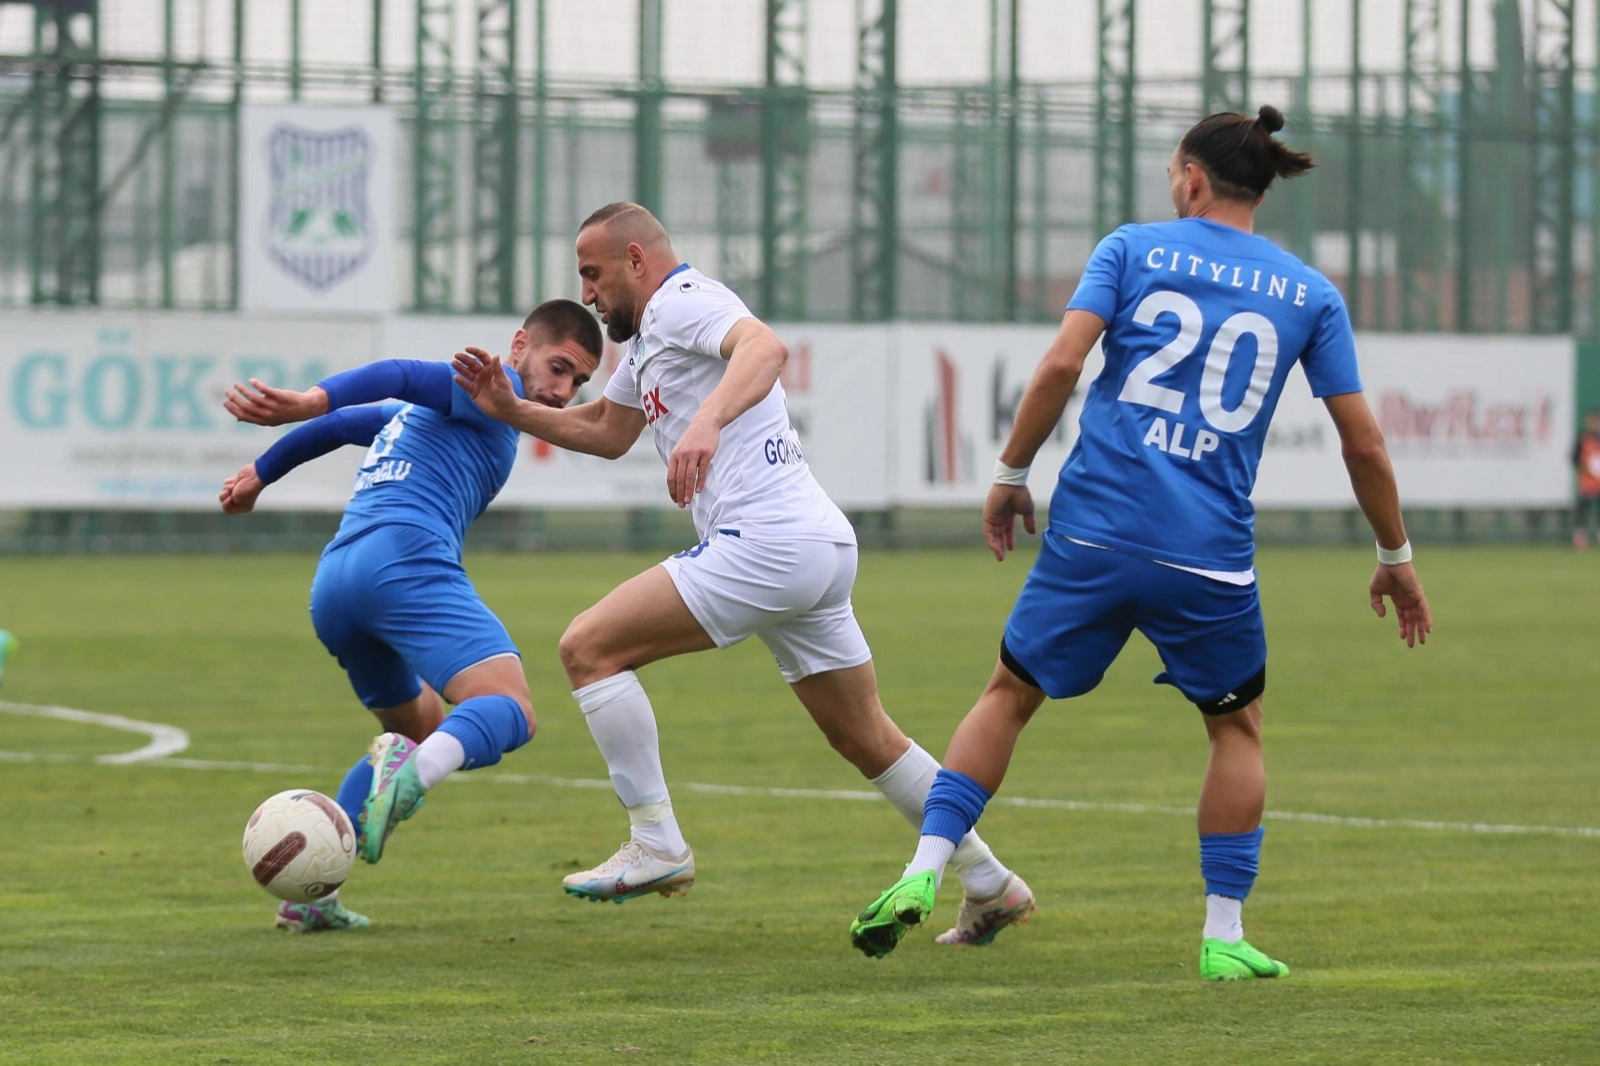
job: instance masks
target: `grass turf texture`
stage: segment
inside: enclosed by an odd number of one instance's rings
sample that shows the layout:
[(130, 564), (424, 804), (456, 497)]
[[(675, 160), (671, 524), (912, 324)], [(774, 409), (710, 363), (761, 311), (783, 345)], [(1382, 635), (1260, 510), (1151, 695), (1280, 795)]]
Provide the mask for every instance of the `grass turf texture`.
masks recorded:
[[(755, 1063), (1109, 1062), (1580, 1063), (1600, 1058), (1600, 839), (1269, 822), (1261, 882), (1245, 913), (1251, 941), (1294, 967), (1289, 981), (1203, 986), (1194, 973), (1203, 911), (1192, 820), (1172, 815), (992, 807), (981, 829), (1040, 895), (1035, 921), (983, 950), (939, 948), (920, 930), (882, 963), (849, 951), (849, 918), (897, 875), (915, 836), (887, 804), (676, 791), (675, 804), (696, 853), (701, 879), (688, 899), (595, 907), (563, 896), (559, 877), (607, 856), (627, 830), (609, 790), (493, 780), (497, 774), (603, 779), (604, 769), (562, 681), (554, 644), (567, 619), (654, 558), (618, 555), (479, 555), (467, 567), (524, 649), (542, 725), (536, 741), (494, 770), (449, 781), (394, 838), (380, 868), (358, 867), (344, 897), (376, 922), (368, 933), (296, 937), (270, 929), (272, 902), (247, 879), (237, 845), (246, 815), (270, 792), (305, 785), (331, 792), (372, 731), (308, 624), (309, 556), (0, 559), (0, 623), (22, 639), (0, 699), (81, 708), (181, 726), (193, 737), (185, 758), (313, 765), (324, 774), (98, 766), (83, 760), (143, 743), (130, 733), (0, 714), (0, 750), (75, 757), (73, 762), (6, 762), (8, 808), (0, 835), (0, 1063)], [(1271, 810), (1546, 826), (1598, 826), (1600, 558), (1554, 551), (1436, 551), (1418, 557), (1439, 618), (1434, 643), (1409, 653), (1364, 604), (1370, 552), (1270, 552), (1261, 561), (1272, 665), (1266, 706)], [(985, 680), (1026, 559), (999, 566), (979, 553), (867, 554), (855, 597), (892, 715), (936, 755)], [(1206, 755), (1199, 716), (1171, 689), (1154, 687), (1155, 652), (1137, 636), (1096, 694), (1043, 709), (1023, 738), (1004, 795), (1190, 807)], [(822, 741), (757, 642), (646, 669), (670, 781), (855, 791), (867, 787)], [(960, 896), (952, 878), (929, 929), (943, 929)]]

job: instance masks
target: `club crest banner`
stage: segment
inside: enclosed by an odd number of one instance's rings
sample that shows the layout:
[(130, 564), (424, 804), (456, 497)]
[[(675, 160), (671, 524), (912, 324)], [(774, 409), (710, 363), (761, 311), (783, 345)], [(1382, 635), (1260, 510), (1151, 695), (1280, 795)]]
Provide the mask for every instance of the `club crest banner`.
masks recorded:
[(243, 310), (304, 310), (384, 314), (395, 309), (394, 245), (395, 209), (393, 175), (397, 167), (398, 136), (393, 113), (384, 108), (331, 108), (296, 105), (246, 106), (241, 121), (240, 303)]

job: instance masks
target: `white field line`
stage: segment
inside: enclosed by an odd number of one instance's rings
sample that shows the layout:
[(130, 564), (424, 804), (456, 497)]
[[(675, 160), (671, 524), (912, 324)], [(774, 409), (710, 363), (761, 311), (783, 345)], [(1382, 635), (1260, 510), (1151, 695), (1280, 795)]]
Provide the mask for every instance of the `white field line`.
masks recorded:
[[(152, 752), (164, 744), (177, 744), (168, 751), (183, 751), (188, 745), (187, 733), (173, 727), (57, 707), (36, 707), (0, 702), (0, 711), (43, 716), (145, 733), (152, 736), (152, 743), (133, 752), (97, 757), (94, 762), (102, 764), (136, 764), (180, 769), (330, 776), (343, 774), (344, 768), (242, 761), (222, 761), (165, 757), (165, 752)], [(1263, 819), (1370, 829), (1404, 829), (1439, 832), (1500, 835), (1540, 835), (1600, 839), (1600, 828), (1524, 825), (1358, 817), (1308, 812), (1266, 811)], [(672, 785), (677, 791), (715, 795), (831, 801), (872, 802), (884, 799), (876, 790), (831, 790), (729, 785), (691, 782)], [(1000, 796), (990, 801), (992, 806), (1084, 812), (1194, 817), (1193, 807)], [(457, 774), (451, 775), (451, 781), (580, 789), (611, 790), (610, 780), (511, 774)], [(77, 757), (0, 751), (0, 761), (78, 762)]]
[[(1409, 819), (1377, 819), (1305, 812), (1266, 811), (1263, 819), (1379, 829), (1399, 828), (1460, 833), (1549, 835), (1600, 839), (1600, 828), (1582, 827), (1529, 826), (1482, 823), (1463, 823)], [(997, 796), (989, 802), (994, 806), (1104, 813), (1151, 814), (1194, 817), (1194, 807)], [(876, 801), (884, 798), (878, 791), (854, 790), (821, 790), (691, 783), (670, 786), (675, 790), (719, 795), (848, 801)], [(610, 781), (597, 779), (570, 779), (544, 776), (496, 774), (481, 778), (488, 783), (529, 784), (575, 788), (611, 788)], [(451, 780), (474, 781), (473, 775), (457, 774)]]
[[(42, 706), (19, 704), (0, 701), (0, 712), (81, 723), (147, 735), (151, 739), (145, 746), (131, 751), (97, 756), (94, 761), (103, 764), (127, 764), (151, 761), (181, 752), (189, 747), (189, 736), (186, 731), (169, 725), (145, 722), (124, 717), (55, 706)], [(27, 753), (0, 753), (0, 757), (12, 761), (36, 761), (27, 757)], [(54, 757), (41, 761), (63, 761)]]

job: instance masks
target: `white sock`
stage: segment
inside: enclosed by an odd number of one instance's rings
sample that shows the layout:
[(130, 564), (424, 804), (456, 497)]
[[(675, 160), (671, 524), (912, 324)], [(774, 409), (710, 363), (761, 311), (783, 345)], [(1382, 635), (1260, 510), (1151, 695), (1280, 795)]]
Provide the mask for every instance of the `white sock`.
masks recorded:
[(931, 870), (935, 875), (936, 886), (941, 883), (944, 870), (957, 846), (947, 838), (934, 835), (924, 835), (920, 837), (918, 848), (911, 862), (906, 868), (905, 874), (909, 875)]
[(419, 745), (413, 757), (423, 789), (431, 789), (451, 773), (463, 766), (466, 758), (463, 746), (458, 738), (451, 734), (436, 730)]
[(633, 671), (625, 671), (572, 692), (605, 761), (615, 792), (629, 813), (633, 839), (666, 857), (678, 856), (689, 850), (672, 810), (659, 753), (658, 732), (650, 702)]
[[(921, 829), (926, 798), (940, 766), (933, 757), (913, 741), (907, 751), (889, 768), (871, 781), (916, 829)], [(935, 869), (941, 874), (946, 861), (958, 872), (966, 896), (975, 899), (991, 899), (1003, 891), (1011, 872), (996, 859), (987, 844), (973, 831), (969, 831), (951, 856), (947, 853)]]
[(689, 850), (672, 810), (671, 801), (646, 804), (628, 809), (632, 839), (641, 843), (664, 858), (677, 859), (685, 857)]
[(1206, 897), (1207, 915), (1203, 933), (1205, 939), (1215, 938), (1231, 943), (1241, 941), (1244, 936), (1241, 916), (1243, 901), (1235, 898), (1208, 893)]

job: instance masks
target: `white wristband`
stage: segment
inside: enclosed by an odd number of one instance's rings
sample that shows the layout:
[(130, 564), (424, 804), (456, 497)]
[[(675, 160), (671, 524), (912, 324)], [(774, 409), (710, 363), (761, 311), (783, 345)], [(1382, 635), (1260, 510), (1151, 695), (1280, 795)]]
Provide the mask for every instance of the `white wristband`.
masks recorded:
[(993, 477), (993, 484), (1020, 487), (1026, 487), (1030, 467), (1017, 468), (1009, 466), (997, 459)]
[(1385, 549), (1381, 544), (1377, 544), (1377, 558), (1381, 565), (1392, 566), (1408, 563), (1412, 560), (1412, 551), (1409, 539), (1396, 549)]

